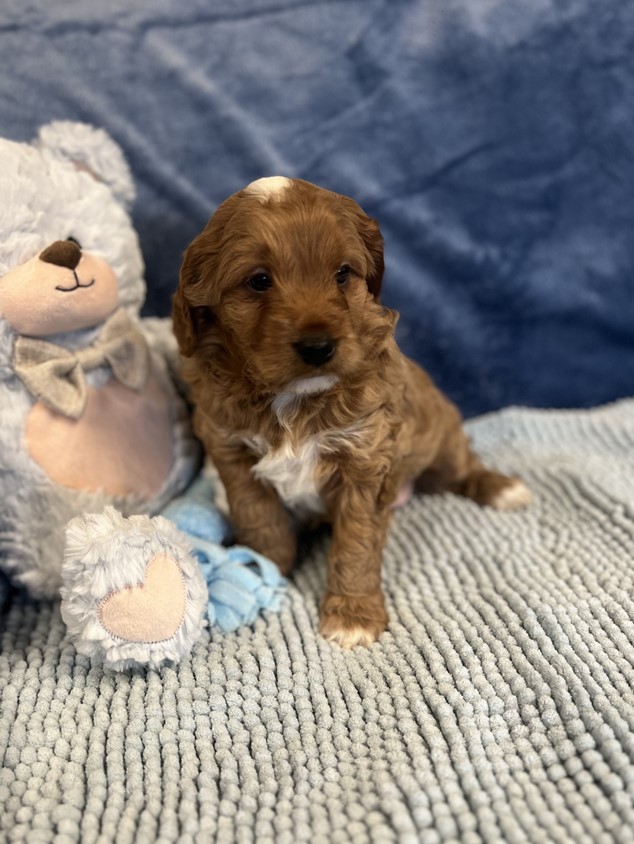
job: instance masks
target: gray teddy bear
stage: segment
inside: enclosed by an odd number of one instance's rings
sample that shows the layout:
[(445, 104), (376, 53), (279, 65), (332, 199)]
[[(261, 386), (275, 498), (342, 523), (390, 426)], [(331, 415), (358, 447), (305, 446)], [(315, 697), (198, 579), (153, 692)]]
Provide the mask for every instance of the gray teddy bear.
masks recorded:
[(177, 392), (167, 364), (171, 336), (169, 325), (155, 321), (144, 326), (137, 317), (145, 295), (144, 270), (138, 239), (127, 210), (135, 194), (129, 169), (118, 146), (102, 131), (83, 124), (56, 122), (43, 127), (33, 145), (0, 140), (0, 230), (3, 234), (0, 250), (0, 498), (0, 555), (4, 572), (34, 595), (50, 597), (60, 593), (65, 523), (76, 514), (101, 511), (109, 503), (124, 513), (157, 512), (189, 483), (198, 467), (198, 450), (191, 434), (186, 406)]
[(84, 124), (57, 122), (43, 127), (32, 145), (0, 140), (0, 230), (4, 233), (0, 249), (0, 573), (38, 598), (62, 597), (62, 614), (77, 650), (118, 669), (180, 660), (189, 651), (208, 622), (228, 631), (253, 620), (261, 609), (276, 607), (284, 584), (275, 566), (247, 549), (226, 547), (231, 531), (211, 502), (215, 487), (208, 472), (197, 477), (201, 452), (192, 434), (186, 404), (178, 389), (178, 354), (169, 321), (138, 318), (145, 291), (140, 245), (127, 210), (135, 194), (130, 172), (119, 147), (105, 132)]

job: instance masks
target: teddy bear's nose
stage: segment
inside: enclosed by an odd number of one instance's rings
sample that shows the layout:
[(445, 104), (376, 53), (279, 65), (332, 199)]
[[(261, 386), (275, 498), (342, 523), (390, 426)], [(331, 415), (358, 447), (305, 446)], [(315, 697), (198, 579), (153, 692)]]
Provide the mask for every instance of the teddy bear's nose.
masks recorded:
[(39, 256), (40, 260), (57, 266), (75, 270), (80, 260), (82, 255), (80, 247), (74, 242), (70, 240), (64, 241), (56, 241), (44, 250)]

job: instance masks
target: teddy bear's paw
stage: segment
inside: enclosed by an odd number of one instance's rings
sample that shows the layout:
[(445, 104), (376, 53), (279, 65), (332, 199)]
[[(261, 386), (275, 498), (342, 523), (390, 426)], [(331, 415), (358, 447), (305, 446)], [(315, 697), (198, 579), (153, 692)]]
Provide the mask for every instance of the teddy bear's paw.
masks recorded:
[(114, 590), (100, 601), (98, 612), (99, 620), (103, 627), (114, 636), (126, 641), (152, 644), (169, 640), (178, 632), (184, 618), (186, 606), (186, 589), (182, 572), (175, 558), (163, 552), (152, 557), (145, 569), (143, 581), (138, 585)]
[(166, 661), (176, 662), (189, 652), (205, 625), (203, 618), (207, 603), (207, 589), (197, 561), (192, 555), (188, 541), (167, 519), (136, 516), (125, 519), (111, 507), (100, 513), (76, 517), (67, 525), (65, 559), (62, 575), (62, 615), (78, 652), (100, 659), (111, 668), (122, 669), (136, 665), (157, 667)]

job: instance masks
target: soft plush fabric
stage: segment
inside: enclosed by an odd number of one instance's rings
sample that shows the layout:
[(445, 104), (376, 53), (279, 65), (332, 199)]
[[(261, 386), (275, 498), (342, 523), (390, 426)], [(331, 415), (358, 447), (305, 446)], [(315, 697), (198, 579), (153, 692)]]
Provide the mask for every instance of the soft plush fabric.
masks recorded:
[(150, 311), (167, 314), (183, 249), (221, 200), (256, 177), (274, 174), (299, 176), (353, 196), (382, 222), (387, 247), (386, 301), (403, 311), (399, 334), (403, 349), (425, 364), (468, 414), (514, 403), (544, 406), (585, 406), (634, 393), (633, 184), (634, 5), (618, 0), (424, 0), (142, 0), (4, 0), (0, 24), (0, 135), (29, 140), (40, 124), (53, 118), (80, 119), (106, 127), (123, 147), (140, 189), (134, 215), (148, 269)]
[(293, 579), (284, 609), (232, 634), (215, 633), (195, 646), (191, 659), (160, 673), (104, 673), (68, 645), (57, 607), (14, 597), (2, 627), (0, 667), (3, 716), (0, 720), (0, 823), (14, 841), (119, 844), (235, 842), (265, 844), (416, 844), (420, 842), (604, 844), (634, 839), (634, 603), (634, 401), (592, 411), (556, 413), (510, 410), (471, 422), (476, 446), (495, 464), (528, 477), (537, 498), (529, 513), (499, 513), (451, 496), (416, 498), (396, 513), (385, 556), (385, 586), (391, 622), (388, 632), (369, 650), (343, 651), (317, 636), (318, 604), (325, 578), (323, 547), (317, 543)]
[(75, 517), (67, 526), (62, 572), (61, 615), (67, 627), (68, 639), (79, 653), (112, 670), (162, 667), (168, 661), (172, 664), (186, 658), (207, 624), (227, 633), (253, 623), (261, 611), (278, 609), (288, 583), (274, 563), (247, 548), (233, 544), (233, 530), (213, 503), (216, 483), (213, 470), (207, 469), (179, 497), (172, 500), (159, 516), (134, 515), (126, 519), (112, 507)]
[(133, 179), (121, 150), (103, 129), (68, 121), (44, 125), (30, 144), (0, 138), (0, 570), (36, 596), (55, 598), (59, 595), (65, 526), (69, 519), (87, 511), (97, 513), (110, 503), (126, 515), (158, 511), (190, 483), (200, 464), (199, 448), (192, 435), (188, 409), (170, 369), (177, 352), (169, 320), (163, 319), (161, 353), (170, 340), (174, 350), (165, 358), (148, 343), (160, 331), (154, 320), (147, 338), (138, 315), (144, 298), (145, 283), (140, 245), (125, 203), (133, 198)]

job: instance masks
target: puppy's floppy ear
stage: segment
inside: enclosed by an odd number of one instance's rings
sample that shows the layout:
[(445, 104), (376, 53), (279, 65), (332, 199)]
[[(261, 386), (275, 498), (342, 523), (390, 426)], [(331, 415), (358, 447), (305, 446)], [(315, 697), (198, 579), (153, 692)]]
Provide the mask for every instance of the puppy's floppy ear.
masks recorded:
[(172, 303), (173, 329), (182, 354), (187, 357), (191, 357), (201, 345), (201, 341), (210, 334), (215, 321), (214, 309), (220, 304), (220, 294), (218, 285), (219, 273), (218, 269), (222, 245), (226, 241), (225, 230), (238, 201), (237, 195), (233, 195), (223, 202), (216, 210), (201, 233), (190, 243), (185, 252), (180, 272), (179, 284)]
[(173, 330), (181, 353), (186, 357), (191, 357), (198, 345), (198, 334), (195, 327), (192, 309), (186, 302), (182, 286), (180, 283), (172, 300), (172, 316)]
[(212, 313), (210, 308), (197, 302), (196, 290), (201, 278), (202, 263), (201, 256), (196, 240), (187, 248), (181, 269), (178, 287), (172, 301), (172, 314), (173, 328), (181, 353), (186, 357), (191, 357), (198, 348), (200, 340), (212, 321)]
[(379, 299), (384, 271), (384, 242), (377, 221), (365, 214), (358, 204), (347, 197), (342, 197), (349, 213), (351, 216), (369, 254), (371, 259), (371, 267), (365, 279), (370, 293), (377, 300)]
[(372, 218), (366, 217), (361, 232), (363, 238), (366, 246), (371, 256), (374, 266), (366, 279), (369, 290), (373, 297), (377, 300), (379, 300), (384, 272), (384, 241), (377, 222)]

